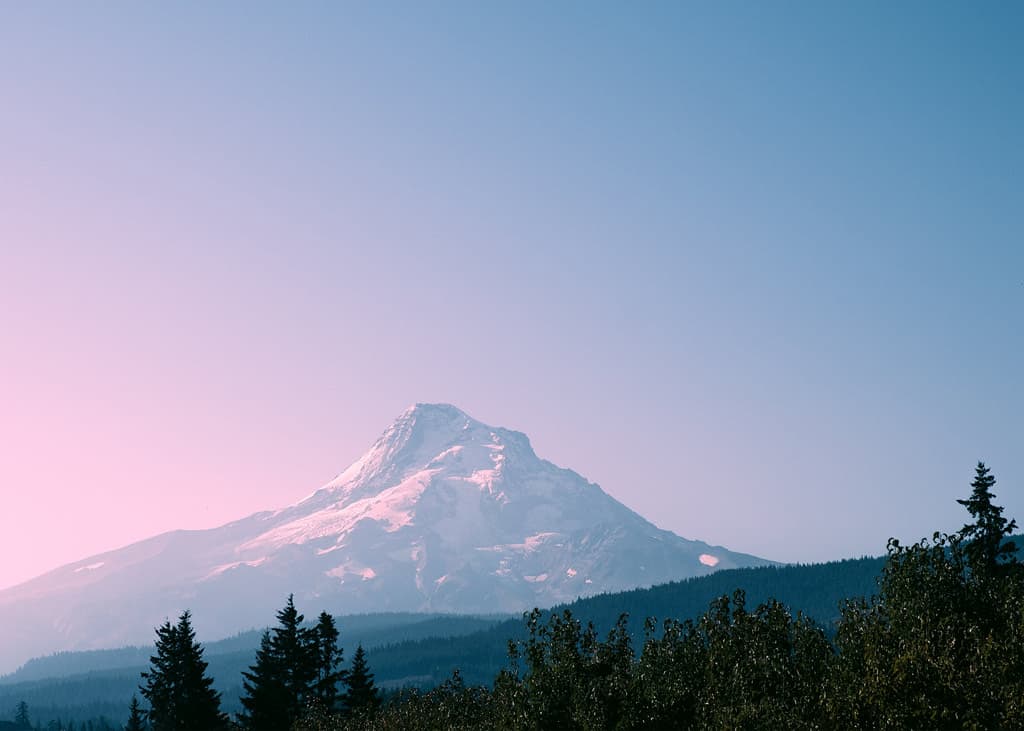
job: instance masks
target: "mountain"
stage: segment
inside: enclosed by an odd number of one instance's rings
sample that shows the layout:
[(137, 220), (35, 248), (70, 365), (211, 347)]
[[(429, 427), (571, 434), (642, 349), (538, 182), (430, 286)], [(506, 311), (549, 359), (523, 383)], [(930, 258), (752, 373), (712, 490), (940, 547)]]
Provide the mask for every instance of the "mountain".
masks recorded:
[(211, 530), (171, 532), (59, 568), (28, 582), (0, 592), (0, 626), (13, 629), (0, 644), (0, 673), (31, 657), (59, 650), (100, 648), (152, 642), (153, 627), (187, 607), (192, 609), (200, 636), (217, 637), (270, 623), (289, 592), (306, 605), (338, 614), (373, 611), (511, 612), (573, 600), (577, 597), (679, 580), (725, 568), (765, 565), (771, 562), (662, 531), (579, 475), (537, 457), (524, 433), (484, 425), (451, 405), (418, 404), (405, 411), (357, 462), (305, 499), (281, 510), (259, 513)]

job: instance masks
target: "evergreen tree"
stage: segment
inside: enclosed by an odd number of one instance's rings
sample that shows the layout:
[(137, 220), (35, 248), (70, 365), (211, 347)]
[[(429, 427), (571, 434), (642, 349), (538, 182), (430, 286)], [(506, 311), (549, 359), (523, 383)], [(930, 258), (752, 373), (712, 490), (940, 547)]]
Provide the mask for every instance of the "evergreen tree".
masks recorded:
[(141, 674), (146, 681), (146, 686), (140, 686), (140, 691), (151, 707), (156, 710), (156, 716), (161, 716), (163, 710), (172, 707), (177, 671), (178, 639), (176, 628), (168, 621), (156, 629), (157, 639), (155, 644), (156, 654), (150, 657), (150, 670)]
[(315, 665), (316, 672), (312, 694), (326, 710), (336, 709), (339, 694), (338, 684), (344, 681), (346, 674), (340, 667), (343, 660), (343, 650), (338, 644), (339, 633), (333, 618), (328, 612), (322, 612), (312, 633), (312, 639), (314, 643)]
[(256, 657), (256, 661), (247, 672), (243, 672), (243, 686), (244, 694), (241, 701), (245, 711), (238, 717), (243, 727), (252, 731), (259, 731), (288, 728), (290, 724), (288, 709), (288, 695), (281, 678), (280, 661), (274, 650), (269, 631), (265, 631), (261, 638), (261, 644)]
[(146, 727), (145, 718), (145, 714), (141, 709), (137, 697), (133, 695), (129, 709), (130, 715), (127, 723), (124, 728), (124, 731), (145, 731)]
[(27, 703), (23, 700), (17, 704), (15, 712), (14, 722), (19, 729), (31, 729), (32, 727)]
[(314, 644), (311, 640), (310, 631), (301, 627), (305, 617), (298, 612), (294, 605), (293, 595), (289, 595), (286, 606), (277, 613), (278, 626), (274, 628), (271, 640), (271, 647), (279, 665), (280, 679), (286, 692), (289, 716), (293, 721), (301, 714), (310, 691), (310, 687), (316, 674), (315, 665)]
[(351, 668), (347, 674), (346, 683), (347, 689), (342, 699), (346, 713), (350, 715), (356, 713), (372, 713), (380, 707), (381, 703), (378, 690), (374, 684), (374, 675), (370, 672), (363, 647), (359, 643), (353, 657)]
[(196, 641), (189, 611), (184, 611), (176, 625), (171, 625), (169, 621), (157, 629), (156, 654), (150, 658), (150, 670), (142, 674), (147, 683), (139, 689), (150, 705), (149, 718), (153, 731), (210, 731), (225, 728), (227, 719), (220, 711), (220, 693), (212, 688), (212, 679), (205, 673), (209, 664), (202, 659), (203, 647)]
[(295, 608), (293, 595), (289, 595), (286, 606), (277, 613), (278, 624), (271, 632), (264, 635), (255, 663), (244, 676), (244, 695), (242, 702), (245, 711), (239, 718), (245, 727), (254, 731), (273, 731), (290, 727), (301, 715), (312, 696), (317, 673), (316, 661), (317, 651), (316, 633), (301, 626), (304, 618)]
[(972, 494), (968, 499), (956, 501), (966, 507), (975, 521), (962, 527), (961, 534), (968, 543), (966, 550), (971, 570), (983, 574), (992, 574), (997, 572), (1000, 564), (1015, 562), (1016, 546), (1012, 541), (1003, 542), (1004, 537), (1011, 535), (1017, 526), (1015, 520), (1008, 521), (1002, 517), (1003, 508), (994, 504), (993, 500), (996, 496), (990, 491), (997, 481), (983, 462), (979, 462), (976, 468), (976, 475), (972, 485)]

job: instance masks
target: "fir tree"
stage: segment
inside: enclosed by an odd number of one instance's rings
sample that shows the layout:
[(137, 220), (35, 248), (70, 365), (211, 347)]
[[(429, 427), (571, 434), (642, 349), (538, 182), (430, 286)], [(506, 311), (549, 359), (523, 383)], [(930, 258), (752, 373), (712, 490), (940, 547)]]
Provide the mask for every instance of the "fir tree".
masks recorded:
[(150, 670), (141, 674), (146, 681), (146, 686), (140, 686), (140, 691), (153, 709), (157, 709), (156, 715), (160, 716), (164, 709), (171, 708), (173, 701), (174, 684), (177, 674), (178, 639), (176, 628), (168, 621), (156, 629), (157, 639), (155, 644), (156, 654), (150, 657)]
[(317, 674), (315, 633), (302, 627), (303, 617), (294, 607), (294, 597), (290, 595), (284, 608), (277, 613), (278, 625), (262, 639), (255, 663), (244, 676), (245, 696), (241, 699), (245, 712), (239, 717), (244, 726), (253, 731), (273, 731), (289, 727), (300, 717), (313, 693), (313, 687)]
[(279, 659), (274, 650), (269, 631), (265, 631), (262, 636), (260, 648), (257, 652), (256, 661), (243, 676), (244, 695), (241, 702), (245, 710), (238, 718), (242, 726), (251, 731), (259, 731), (288, 728), (291, 722), (288, 712), (288, 695), (283, 683)]
[(279, 664), (280, 678), (286, 692), (289, 715), (293, 720), (299, 716), (304, 708), (315, 673), (314, 660), (314, 648), (310, 640), (310, 632), (302, 627), (304, 616), (297, 611), (294, 605), (293, 595), (289, 595), (286, 606), (277, 613), (278, 626), (274, 628), (271, 640), (271, 646)]
[(983, 462), (979, 462), (976, 468), (976, 475), (972, 485), (972, 494), (968, 499), (956, 501), (966, 507), (975, 522), (966, 524), (961, 531), (963, 538), (969, 542), (966, 551), (971, 570), (980, 574), (992, 574), (998, 571), (998, 565), (1016, 561), (1016, 545), (1011, 541), (1003, 542), (1004, 537), (1011, 535), (1017, 526), (1015, 520), (1008, 521), (1002, 517), (1003, 508), (994, 504), (993, 500), (996, 496), (990, 491), (997, 481)]
[(220, 711), (220, 694), (212, 688), (213, 681), (206, 673), (208, 665), (202, 658), (203, 648), (195, 639), (190, 612), (184, 611), (176, 625), (171, 625), (169, 621), (157, 629), (156, 654), (150, 658), (151, 666), (149, 671), (142, 674), (147, 683), (139, 689), (150, 705), (149, 718), (153, 731), (209, 731), (225, 728), (227, 719)]
[(377, 710), (381, 703), (378, 690), (374, 685), (374, 675), (370, 672), (363, 647), (359, 644), (354, 654), (352, 664), (346, 680), (347, 689), (342, 699), (346, 713), (350, 716), (354, 713), (371, 713)]
[(127, 723), (124, 728), (124, 731), (146, 731), (145, 713), (141, 710), (138, 699), (135, 695), (133, 695), (129, 709), (130, 714)]
[(315, 665), (316, 673), (312, 694), (326, 710), (335, 710), (339, 695), (338, 685), (345, 680), (346, 673), (340, 667), (343, 660), (343, 650), (338, 644), (339, 633), (333, 618), (328, 612), (322, 612), (312, 633), (312, 638), (315, 645)]
[(19, 729), (31, 729), (32, 727), (27, 703), (23, 700), (17, 704), (15, 712), (14, 722)]

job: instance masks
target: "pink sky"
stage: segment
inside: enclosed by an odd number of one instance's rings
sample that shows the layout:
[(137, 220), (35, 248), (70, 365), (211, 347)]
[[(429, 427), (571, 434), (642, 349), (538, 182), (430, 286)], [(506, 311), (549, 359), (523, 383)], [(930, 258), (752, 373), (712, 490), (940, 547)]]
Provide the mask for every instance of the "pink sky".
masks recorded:
[(416, 8), (397, 18), (374, 6), (247, 7), (243, 23), (229, 6), (10, 6), (0, 27), (0, 422), (0, 587), (167, 529), (208, 527), (298, 500), (348, 466), (409, 403), (450, 401), (482, 421), (528, 432), (539, 455), (578, 471), (664, 529), (777, 560), (806, 561), (882, 552), (889, 535), (912, 538), (958, 527), (975, 460), (992, 464), (1008, 514), (1024, 518), (1022, 450), (1024, 265), (1020, 214), (1024, 78), (1014, 26), (996, 12), (933, 14), (810, 6), (792, 18), (766, 7), (735, 18), (712, 6), (660, 5), (636, 14), (587, 6), (434, 15)]

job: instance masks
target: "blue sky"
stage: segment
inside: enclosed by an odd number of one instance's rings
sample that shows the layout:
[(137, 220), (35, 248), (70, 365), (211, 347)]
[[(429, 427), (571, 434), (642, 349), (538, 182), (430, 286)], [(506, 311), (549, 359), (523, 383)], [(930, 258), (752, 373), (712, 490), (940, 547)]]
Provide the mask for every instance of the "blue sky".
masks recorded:
[(1023, 518), (1024, 354), (1024, 94), (1023, 10), (1015, 3), (792, 4), (435, 3), (19, 4), (0, 9), (0, 324), (4, 332), (0, 484), (7, 495), (0, 549), (27, 556), (0, 571), (1, 585), (165, 529), (209, 526), (299, 499), (352, 461), (403, 408), (414, 401), (451, 401), (485, 422), (525, 430), (542, 456), (577, 470), (665, 529), (779, 560), (806, 561), (882, 552), (890, 534), (906, 540), (958, 526), (975, 460), (989, 461), (1008, 512)]

